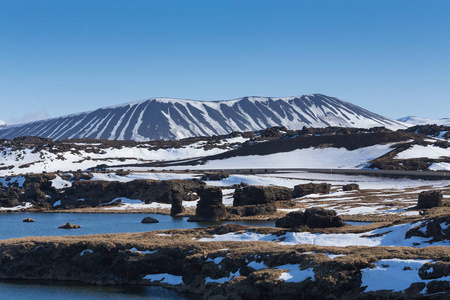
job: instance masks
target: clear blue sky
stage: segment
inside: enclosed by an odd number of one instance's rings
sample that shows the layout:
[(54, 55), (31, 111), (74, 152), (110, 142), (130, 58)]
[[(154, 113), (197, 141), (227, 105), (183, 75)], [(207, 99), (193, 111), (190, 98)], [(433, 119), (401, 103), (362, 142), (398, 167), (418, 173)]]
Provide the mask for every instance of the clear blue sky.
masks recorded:
[(394, 118), (410, 115), (432, 118), (450, 117), (450, 0), (353, 0), (268, 1), (236, 0), (162, 0), (158, 1), (108, 0), (0, 0), (0, 119), (12, 123), (48, 116), (53, 117), (153, 97), (171, 97), (188, 99), (211, 100), (230, 99), (248, 95), (271, 96), (289, 96), (316, 93), (328, 94), (353, 103), (380, 114)]

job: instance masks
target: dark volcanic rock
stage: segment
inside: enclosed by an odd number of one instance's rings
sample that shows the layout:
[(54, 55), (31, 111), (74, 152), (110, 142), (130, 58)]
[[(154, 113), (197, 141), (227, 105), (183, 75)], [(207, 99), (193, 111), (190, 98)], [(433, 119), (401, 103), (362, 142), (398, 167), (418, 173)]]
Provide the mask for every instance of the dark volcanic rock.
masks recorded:
[(159, 221), (151, 217), (146, 217), (140, 222), (143, 223), (159, 223)]
[(268, 204), (273, 203), (276, 201), (281, 201), (290, 200), (292, 193), (292, 189), (284, 187), (260, 186), (247, 186), (235, 189), (233, 205), (234, 207), (241, 206), (249, 205)]
[(171, 216), (175, 216), (179, 214), (184, 212), (185, 210), (182, 204), (183, 198), (183, 196), (181, 192), (177, 190), (172, 190), (171, 193), (172, 202), (170, 214)]
[(196, 210), (196, 215), (187, 221), (218, 221), (225, 218), (227, 214), (226, 209), (222, 202), (222, 190), (218, 187), (205, 187), (197, 192), (200, 197)]
[(35, 220), (31, 218), (27, 218), (23, 219), (23, 222), (35, 222)]
[(352, 183), (354, 184), (347, 184), (343, 186), (343, 191), (346, 191), (359, 190), (359, 185), (357, 184)]
[(326, 183), (314, 184), (315, 183), (310, 183), (308, 184), (303, 184), (295, 186), (292, 195), (293, 198), (296, 198), (304, 196), (310, 194), (329, 194), (331, 185)]
[(0, 187), (0, 206), (3, 207), (12, 207), (20, 205), (19, 198), (22, 191), (22, 189), (14, 187)]
[[(66, 189), (64, 194), (60, 194), (65, 198), (60, 199), (62, 208), (77, 207), (81, 205), (90, 206), (96, 206), (103, 203), (107, 203), (118, 197), (126, 197), (132, 199), (139, 199), (148, 203), (155, 202), (171, 204), (173, 201), (177, 203), (183, 200), (187, 200), (191, 198), (190, 194), (203, 186), (204, 182), (197, 180), (134, 180), (129, 182), (103, 181), (89, 181), (78, 181), (73, 183), (72, 187)], [(85, 201), (78, 201), (81, 197)], [(174, 207), (179, 211), (181, 208)]]
[(441, 207), (443, 204), (442, 199), (443, 201), (443, 197), (442, 192), (438, 191), (424, 191), (419, 194), (417, 208), (426, 208)]
[(301, 211), (297, 212), (292, 212), (288, 214), (284, 217), (279, 219), (275, 222), (275, 226), (277, 227), (286, 228), (294, 228), (304, 226), (306, 225), (306, 222), (305, 213)]
[(275, 213), (277, 210), (276, 206), (273, 204), (261, 204), (257, 205), (250, 205), (242, 206), (227, 208), (227, 210), (230, 214), (237, 215), (242, 217), (251, 216), (266, 215)]
[(69, 222), (60, 226), (59, 227), (59, 228), (64, 229), (76, 229), (81, 228), (81, 226), (76, 224), (73, 224)]
[(212, 173), (206, 173), (199, 179), (204, 181), (211, 180), (221, 180), (229, 177), (230, 174), (225, 172), (218, 172), (220, 173), (214, 172), (210, 172)]
[(276, 227), (291, 228), (295, 228), (304, 226), (308, 226), (310, 228), (316, 228), (339, 227), (346, 225), (342, 220), (336, 213), (334, 210), (327, 210), (323, 208), (310, 208), (303, 212), (292, 212), (287, 215), (283, 218), (278, 219), (275, 223)]

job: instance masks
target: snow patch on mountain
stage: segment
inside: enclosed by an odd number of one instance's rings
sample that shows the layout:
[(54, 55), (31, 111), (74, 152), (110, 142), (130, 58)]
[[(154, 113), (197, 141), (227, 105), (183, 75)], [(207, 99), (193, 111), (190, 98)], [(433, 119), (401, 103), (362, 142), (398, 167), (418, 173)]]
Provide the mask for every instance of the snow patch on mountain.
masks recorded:
[(413, 125), (422, 125), (433, 124), (446, 126), (450, 126), (450, 118), (444, 118), (435, 120), (413, 116), (409, 116), (401, 118), (396, 120), (398, 121), (406, 123)]

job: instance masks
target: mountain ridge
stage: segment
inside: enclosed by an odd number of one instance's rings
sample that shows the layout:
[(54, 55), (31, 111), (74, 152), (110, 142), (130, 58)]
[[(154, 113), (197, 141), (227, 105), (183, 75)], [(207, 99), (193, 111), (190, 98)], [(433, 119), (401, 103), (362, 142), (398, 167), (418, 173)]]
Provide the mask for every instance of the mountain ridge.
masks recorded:
[(284, 126), (289, 129), (300, 129), (304, 126), (309, 127), (328, 127), (333, 126), (366, 128), (383, 126), (392, 129), (407, 128), (403, 123), (384, 117), (342, 100), (320, 94), (286, 97), (260, 97), (252, 96), (229, 100), (216, 101), (184, 100), (169, 98), (154, 98), (101, 108), (85, 112), (17, 125), (0, 130), (0, 138), (12, 138), (25, 135), (32, 135), (51, 138), (55, 140), (78, 138), (145, 141), (159, 139), (179, 139), (189, 137), (226, 134), (235, 131), (254, 131), (276, 126)]

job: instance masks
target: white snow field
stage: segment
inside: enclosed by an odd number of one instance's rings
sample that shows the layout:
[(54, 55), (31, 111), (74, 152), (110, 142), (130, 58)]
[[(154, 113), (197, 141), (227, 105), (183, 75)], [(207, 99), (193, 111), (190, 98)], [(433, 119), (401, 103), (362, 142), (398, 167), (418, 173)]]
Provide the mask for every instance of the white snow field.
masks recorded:
[(281, 236), (277, 236), (269, 234), (261, 234), (252, 232), (236, 233), (228, 233), (220, 235), (215, 235), (211, 238), (203, 238), (199, 241), (209, 242), (214, 241), (265, 241), (277, 243), (281, 245), (312, 244), (310, 245), (343, 247), (352, 246), (389, 246), (422, 247), (426, 247), (431, 245), (436, 246), (450, 246), (450, 241), (445, 240), (429, 244), (430, 239), (418, 237), (415, 236), (405, 240), (405, 233), (411, 229), (422, 224), (421, 222), (410, 223), (381, 228), (361, 233), (345, 233), (331, 234), (321, 233), (299, 232), (289, 232)]
[(445, 149), (445, 148), (438, 147), (431, 145), (424, 146), (418, 145), (413, 145), (412, 147), (397, 154), (398, 155), (394, 158), (397, 159), (406, 159), (421, 158), (423, 157), (432, 159), (436, 159), (450, 157), (450, 148)]

